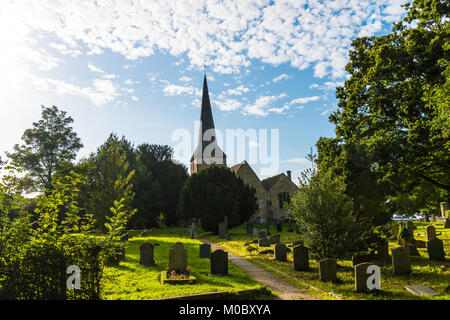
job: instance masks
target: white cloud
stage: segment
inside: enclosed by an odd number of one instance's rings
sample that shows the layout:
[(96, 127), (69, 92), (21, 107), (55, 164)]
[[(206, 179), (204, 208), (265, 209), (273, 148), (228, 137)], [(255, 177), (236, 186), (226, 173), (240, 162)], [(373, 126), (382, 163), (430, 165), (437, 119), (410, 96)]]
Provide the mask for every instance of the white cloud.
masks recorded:
[(166, 96), (187, 95), (196, 96), (200, 96), (201, 94), (201, 90), (193, 86), (182, 86), (166, 82), (166, 84), (163, 90), (163, 91)]
[(262, 96), (256, 99), (254, 103), (246, 106), (243, 108), (242, 113), (245, 115), (266, 116), (272, 112), (279, 113), (281, 112), (277, 112), (279, 108), (273, 106), (273, 103), (287, 96), (285, 93), (283, 93), (277, 96), (271, 95), (273, 96)]
[(286, 74), (281, 74), (280, 76), (276, 77), (271, 81), (276, 82), (278, 82), (282, 80), (292, 78), (292, 77)]
[[(34, 1), (19, 0), (15, 1), (0, 1), (0, 29), (10, 32), (0, 42), (2, 48), (15, 46), (18, 57), (37, 66), (43, 70), (49, 70), (58, 66), (61, 60), (44, 48), (35, 49), (36, 35), (50, 38), (49, 47), (64, 55), (78, 56), (82, 54), (97, 55), (109, 50), (122, 55), (131, 61), (161, 52), (176, 56), (176, 65), (186, 62), (190, 67), (201, 68), (204, 64), (217, 73), (238, 73), (249, 67), (253, 58), (274, 66), (287, 63), (300, 71), (312, 65), (316, 77), (342, 77), (345, 73), (344, 67), (348, 58), (346, 54), (354, 37), (358, 35), (372, 35), (382, 30), (386, 24), (399, 19), (403, 12), (400, 0), (352, 0), (316, 1), (292, 0), (283, 2), (263, 0), (200, 1), (196, 0), (174, 1), (116, 1), (50, 0)], [(124, 68), (134, 66), (127, 63)], [(180, 55), (186, 55), (185, 61)]]
[(184, 76), (179, 79), (179, 80), (183, 82), (188, 82), (192, 81), (192, 78), (185, 76)]
[(303, 164), (310, 163), (310, 161), (305, 158), (291, 158), (293, 159), (284, 160), (280, 162), (293, 163), (298, 163)]
[(305, 104), (309, 102), (316, 101), (317, 101), (321, 98), (318, 96), (310, 96), (312, 97), (297, 98), (291, 101), (290, 104), (290, 105), (297, 104)]

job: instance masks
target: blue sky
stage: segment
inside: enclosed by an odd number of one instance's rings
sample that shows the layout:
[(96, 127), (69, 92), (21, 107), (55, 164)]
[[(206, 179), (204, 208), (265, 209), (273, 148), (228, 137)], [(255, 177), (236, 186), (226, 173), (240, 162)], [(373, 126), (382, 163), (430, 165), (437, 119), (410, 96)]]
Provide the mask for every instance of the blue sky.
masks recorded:
[(193, 122), (199, 119), (203, 72), (205, 64), (216, 129), (279, 129), (280, 138), (279, 171), (293, 170), (293, 176), (298, 176), (299, 170), (310, 165), (304, 158), (320, 136), (334, 136), (333, 127), (328, 121), (328, 114), (336, 109), (335, 87), (346, 80), (345, 71), (351, 40), (358, 36), (389, 33), (392, 22), (399, 20), (405, 12), (400, 6), (404, 1), (343, 1), (269, 1), (259, 0), (237, 1), (151, 1), (113, 0), (81, 1), (43, 0), (37, 1), (1, 0), (0, 5), (0, 71), (0, 157), (18, 142), (24, 130), (40, 118), (41, 105), (55, 105), (67, 111), (74, 119), (74, 127), (84, 145), (78, 156), (83, 157), (93, 151), (114, 131), (137, 144), (145, 142), (174, 145), (171, 135), (175, 129), (184, 128), (191, 131), (195, 142)]

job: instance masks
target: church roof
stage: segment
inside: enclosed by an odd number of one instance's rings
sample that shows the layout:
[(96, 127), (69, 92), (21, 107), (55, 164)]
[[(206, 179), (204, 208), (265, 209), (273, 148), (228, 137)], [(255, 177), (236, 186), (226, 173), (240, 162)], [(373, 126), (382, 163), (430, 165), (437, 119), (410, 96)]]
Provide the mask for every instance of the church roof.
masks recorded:
[(236, 174), (237, 174), (241, 167), (245, 165), (247, 165), (251, 168), (245, 160), (243, 161), (242, 162), (235, 165), (229, 168), (235, 173)]
[(264, 179), (261, 181), (263, 185), (266, 189), (266, 190), (270, 190), (278, 181), (284, 174), (285, 173), (282, 173), (277, 175)]

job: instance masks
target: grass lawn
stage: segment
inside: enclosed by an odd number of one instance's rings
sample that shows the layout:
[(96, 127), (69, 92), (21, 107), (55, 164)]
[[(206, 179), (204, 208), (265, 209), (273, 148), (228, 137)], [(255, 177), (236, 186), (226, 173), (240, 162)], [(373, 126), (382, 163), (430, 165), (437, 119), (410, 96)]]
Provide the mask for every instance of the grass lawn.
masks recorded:
[[(261, 288), (261, 286), (250, 278), (242, 271), (230, 262), (228, 276), (210, 275), (210, 259), (199, 259), (199, 249), (200, 241), (188, 238), (185, 228), (168, 228), (160, 230), (156, 229), (153, 236), (150, 231), (141, 236), (137, 236), (141, 232), (135, 231), (130, 234), (135, 236), (129, 239), (126, 251), (126, 261), (121, 261), (118, 267), (105, 267), (103, 283), (103, 299), (117, 299), (121, 300), (138, 299), (150, 299), (170, 297), (191, 294), (222, 291), (235, 292), (242, 290)], [(169, 284), (161, 285), (159, 279), (160, 273), (168, 268), (169, 254), (170, 247), (177, 242), (182, 242), (188, 250), (188, 266), (191, 274), (197, 278), (197, 283), (192, 285), (173, 285)], [(154, 252), (156, 266), (144, 266), (139, 264), (139, 246), (145, 242), (158, 243)], [(271, 298), (265, 295), (265, 299)]]
[[(422, 257), (411, 257), (413, 274), (408, 276), (393, 276), (391, 260), (379, 261), (374, 262), (381, 268), (381, 291), (377, 294), (355, 293), (354, 288), (354, 270), (351, 260), (338, 260), (338, 272), (339, 283), (324, 283), (319, 280), (318, 264), (316, 260), (310, 259), (311, 272), (293, 271), (292, 252), (288, 253), (288, 262), (274, 261), (274, 254), (260, 254), (262, 250), (274, 249), (274, 244), (269, 248), (259, 248), (257, 244), (245, 245), (251, 240), (256, 238), (246, 234), (245, 226), (241, 226), (230, 230), (232, 241), (226, 241), (218, 240), (217, 236), (209, 234), (201, 234), (201, 236), (215, 242), (236, 253), (241, 252), (248, 256), (251, 261), (280, 276), (280, 274), (261, 264), (263, 263), (283, 272), (294, 278), (327, 292), (332, 292), (346, 299), (385, 299), (389, 300), (410, 299), (443, 299), (450, 300), (450, 253), (450, 229), (443, 229), (443, 223), (432, 223), (436, 228), (438, 238), (443, 239), (447, 262), (435, 261), (429, 261), (426, 249), (418, 249)], [(411, 294), (405, 290), (404, 285), (422, 284), (433, 288), (440, 295), (433, 297), (419, 297)], [(288, 244), (295, 240), (301, 240), (301, 236), (293, 232), (286, 232), (288, 226), (284, 224), (282, 233), (277, 233), (274, 225), (270, 230), (271, 234), (281, 234), (281, 242)], [(413, 222), (417, 227), (414, 233), (417, 240), (425, 240), (425, 229), (430, 223)], [(297, 284), (289, 278), (281, 276), (290, 283), (302, 288), (302, 284)], [(399, 246), (392, 240), (388, 245), (392, 248)]]

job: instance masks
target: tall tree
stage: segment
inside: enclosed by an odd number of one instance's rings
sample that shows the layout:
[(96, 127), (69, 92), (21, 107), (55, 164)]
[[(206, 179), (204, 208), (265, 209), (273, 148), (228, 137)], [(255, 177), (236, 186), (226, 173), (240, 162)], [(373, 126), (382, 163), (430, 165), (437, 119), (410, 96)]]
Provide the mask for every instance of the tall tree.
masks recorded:
[(74, 121), (65, 111), (59, 110), (56, 106), (50, 107), (46, 107), (42, 106), (42, 119), (33, 123), (33, 128), (25, 130), (22, 137), (23, 145), (15, 144), (13, 153), (6, 153), (15, 165), (26, 171), (27, 176), (34, 186), (41, 190), (52, 190), (52, 175), (63, 166), (74, 159), (78, 150), (83, 146), (70, 124)]
[(449, 61), (450, 52), (444, 48), (449, 38), (449, 19), (450, 5), (448, 1), (440, 0), (414, 0), (412, 4), (406, 4), (407, 14), (402, 21), (394, 25), (392, 32), (383, 36), (358, 38), (353, 41), (349, 64), (345, 67), (351, 76), (344, 86), (337, 88), (338, 110), (329, 117), (336, 126), (336, 137), (340, 144), (352, 144), (364, 146), (370, 151), (371, 163), (371, 170), (379, 173), (383, 179), (388, 179), (394, 184), (411, 188), (416, 184), (427, 181), (437, 188), (450, 191), (450, 152), (448, 140), (445, 136), (445, 127), (434, 125), (441, 114), (438, 108), (431, 107), (426, 98), (427, 88), (441, 88), (446, 82), (444, 61)]

